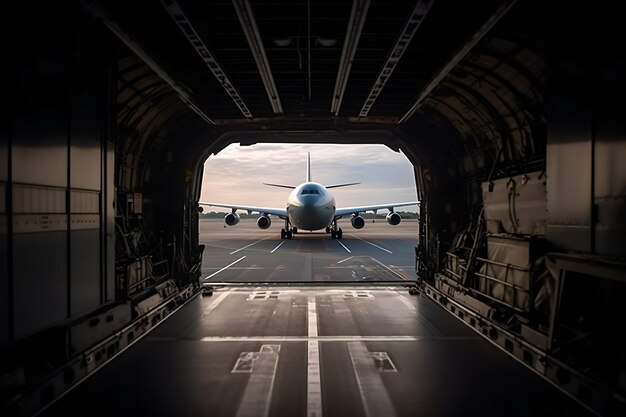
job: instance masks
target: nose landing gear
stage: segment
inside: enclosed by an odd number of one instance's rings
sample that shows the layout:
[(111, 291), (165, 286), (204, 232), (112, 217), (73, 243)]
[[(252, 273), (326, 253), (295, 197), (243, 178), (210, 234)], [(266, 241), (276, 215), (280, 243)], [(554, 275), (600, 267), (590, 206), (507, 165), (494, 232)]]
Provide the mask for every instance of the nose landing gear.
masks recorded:
[(327, 233), (330, 228), (331, 238), (334, 239), (342, 239), (342, 229), (337, 227), (337, 223), (336, 219), (334, 220), (333, 221), (332, 226), (331, 228), (327, 227)]

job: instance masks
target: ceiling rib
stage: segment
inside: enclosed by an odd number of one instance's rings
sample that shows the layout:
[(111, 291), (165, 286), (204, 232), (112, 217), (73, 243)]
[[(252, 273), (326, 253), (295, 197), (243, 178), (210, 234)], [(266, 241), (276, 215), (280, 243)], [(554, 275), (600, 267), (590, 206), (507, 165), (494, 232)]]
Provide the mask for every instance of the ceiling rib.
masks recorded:
[(161, 2), (168, 13), (202, 59), (240, 110), (243, 115), (247, 118), (253, 117), (247, 106), (226, 74), (208, 48), (200, 37), (176, 0), (161, 0)]
[(177, 94), (180, 99), (194, 112), (207, 123), (211, 125), (216, 125), (215, 121), (208, 116), (203, 110), (199, 108), (192, 96), (181, 87), (177, 85), (173, 79), (168, 75), (166, 71), (159, 66), (138, 44), (133, 41), (131, 36), (125, 32), (93, 1), (84, 1), (83, 3), (94, 17), (102, 21), (104, 25), (108, 27), (111, 32), (119, 38), (126, 46), (158, 76), (172, 88)]
[(279, 114), (283, 114), (283, 109), (276, 86), (265, 51), (260, 34), (257, 27), (252, 9), (248, 0), (233, 0), (233, 5), (236, 11), (242, 28), (245, 34), (251, 49), (264, 85), (274, 113)]
[(370, 0), (354, 0), (344, 42), (340, 63), (337, 75), (331, 108), (331, 113), (337, 116), (339, 112), (352, 64), (357, 48), (369, 7)]
[(417, 110), (421, 105), (426, 97), (431, 93), (448, 74), (474, 47), (509, 10), (516, 2), (516, 0), (508, 0), (497, 9), (473, 35), (470, 40), (463, 45), (441, 69), (428, 83), (421, 91), (417, 99), (408, 111), (396, 123), (401, 124), (407, 121)]
[(402, 30), (381, 69), (365, 101), (359, 114), (359, 117), (366, 117), (400, 60), (431, 7), (433, 0), (418, 0), (413, 10), (406, 21)]

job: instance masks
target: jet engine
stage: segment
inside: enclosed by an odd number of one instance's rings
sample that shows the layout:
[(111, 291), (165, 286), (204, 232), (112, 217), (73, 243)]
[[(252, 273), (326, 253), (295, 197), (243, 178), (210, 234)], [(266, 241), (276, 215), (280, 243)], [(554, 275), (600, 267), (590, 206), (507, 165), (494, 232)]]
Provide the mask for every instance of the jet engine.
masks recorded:
[(365, 226), (365, 222), (364, 218), (359, 215), (353, 215), (352, 219), (351, 217), (351, 222), (352, 226), (356, 229), (360, 229), (364, 227)]
[(261, 229), (266, 229), (270, 227), (271, 223), (271, 219), (267, 216), (263, 215), (264, 216), (260, 216), (257, 220), (257, 226)]
[(239, 223), (240, 219), (240, 217), (238, 213), (234, 212), (226, 215), (224, 219), (225, 223), (229, 226), (234, 226)]
[(401, 216), (398, 214), (394, 212), (391, 212), (387, 214), (386, 219), (389, 225), (395, 225), (393, 226), (400, 224), (401, 220)]

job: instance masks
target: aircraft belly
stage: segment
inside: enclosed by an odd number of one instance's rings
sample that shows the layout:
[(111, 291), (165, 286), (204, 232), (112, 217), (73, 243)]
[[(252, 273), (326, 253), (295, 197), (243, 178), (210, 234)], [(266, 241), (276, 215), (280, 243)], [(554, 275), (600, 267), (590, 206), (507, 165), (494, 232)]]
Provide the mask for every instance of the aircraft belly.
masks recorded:
[(317, 230), (326, 228), (332, 222), (332, 212), (331, 208), (317, 208), (293, 207), (288, 210), (291, 224), (301, 230)]

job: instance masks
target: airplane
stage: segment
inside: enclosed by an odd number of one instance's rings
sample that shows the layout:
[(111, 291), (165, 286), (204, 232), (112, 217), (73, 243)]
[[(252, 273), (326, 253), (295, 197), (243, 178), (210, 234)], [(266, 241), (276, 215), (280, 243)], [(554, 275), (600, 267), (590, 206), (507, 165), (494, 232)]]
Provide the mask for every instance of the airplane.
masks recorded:
[(262, 229), (268, 229), (271, 224), (270, 216), (277, 216), (285, 221), (285, 226), (281, 231), (281, 239), (290, 239), (300, 230), (307, 230), (311, 231), (325, 229), (326, 233), (330, 233), (332, 239), (342, 239), (343, 230), (337, 226), (337, 220), (346, 215), (352, 215), (351, 224), (356, 230), (365, 227), (365, 220), (360, 214), (369, 211), (375, 212), (379, 209), (389, 209), (386, 220), (390, 225), (398, 225), (401, 221), (401, 217), (393, 208), (419, 204), (416, 201), (341, 208), (336, 208), (334, 197), (328, 189), (356, 185), (361, 183), (350, 183), (336, 184), (324, 186), (311, 180), (311, 172), (310, 153), (307, 155), (306, 182), (296, 186), (271, 183), (263, 183), (264, 185), (292, 189), (288, 197), (286, 208), (273, 208), (231, 204), (199, 202), (199, 206), (209, 206), (225, 208), (229, 208), (233, 211), (226, 215), (224, 220), (227, 226), (234, 226), (239, 223), (240, 217), (236, 210), (245, 210), (249, 213), (256, 212), (262, 214), (257, 220), (257, 226)]

